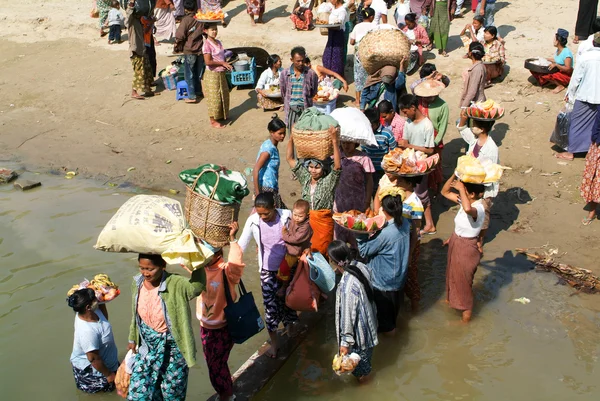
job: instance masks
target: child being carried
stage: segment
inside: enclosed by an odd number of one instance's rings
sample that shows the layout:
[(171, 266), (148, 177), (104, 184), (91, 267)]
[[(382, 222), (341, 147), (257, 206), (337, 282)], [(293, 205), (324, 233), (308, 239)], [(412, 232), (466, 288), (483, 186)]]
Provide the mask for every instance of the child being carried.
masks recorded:
[(278, 272), (277, 277), (283, 284), (278, 293), (279, 297), (284, 297), (289, 283), (293, 274), (292, 273), (296, 266), (299, 258), (306, 249), (310, 250), (313, 232), (309, 222), (309, 210), (310, 204), (301, 198), (294, 203), (292, 211), (292, 219), (290, 219), (287, 227), (284, 226), (282, 230), (282, 238), (286, 244), (287, 252)]

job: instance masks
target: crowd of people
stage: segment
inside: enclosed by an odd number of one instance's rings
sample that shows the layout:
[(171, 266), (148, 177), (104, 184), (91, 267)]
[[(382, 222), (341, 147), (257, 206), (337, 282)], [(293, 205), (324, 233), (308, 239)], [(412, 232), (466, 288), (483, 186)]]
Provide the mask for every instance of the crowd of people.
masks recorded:
[[(280, 346), (279, 326), (283, 324), (289, 337), (297, 333), (298, 314), (286, 305), (285, 292), (298, 261), (316, 251), (326, 256), (339, 277), (335, 300), (336, 336), (340, 355), (358, 354), (361, 358), (352, 374), (361, 382), (366, 382), (372, 370), (371, 359), (380, 335), (394, 336), (405, 294), (414, 313), (419, 311), (421, 292), (418, 276), (421, 238), (437, 234), (431, 207), (441, 196), (458, 205), (452, 236), (443, 243), (448, 246), (446, 299), (450, 307), (460, 312), (463, 324), (471, 321), (473, 308), (473, 280), (483, 252), (493, 202), (499, 192), (499, 184), (462, 183), (454, 174), (445, 180), (440, 166), (426, 176), (403, 176), (383, 171), (382, 158), (397, 147), (443, 156), (444, 138), (454, 113), (458, 132), (467, 146), (467, 154), (482, 161), (499, 162), (499, 149), (493, 138), (494, 121), (471, 120), (464, 109), (474, 102), (486, 100), (485, 90), (494, 78), (502, 75), (505, 59), (504, 42), (494, 24), (495, 0), (471, 1), (475, 15), (460, 35), (469, 36), (465, 56), (471, 62), (462, 75), (462, 92), (455, 114), (440, 96), (451, 80), (421, 57), (434, 44), (444, 57), (450, 21), (461, 15), (462, 1), (400, 0), (395, 15), (404, 17), (396, 23), (410, 39), (414, 55), (368, 76), (356, 58), (353, 66), (357, 105), (370, 123), (377, 144), (368, 146), (339, 139), (337, 128), (329, 128), (334, 155), (327, 159), (298, 159), (293, 136), (286, 142), (285, 159), (302, 191), (289, 210), (279, 192), (281, 158), (279, 148), (302, 113), (311, 107), (320, 82), (326, 75), (337, 81), (338, 87), (348, 89), (345, 69), (348, 44), (355, 45), (376, 25), (389, 24), (387, 13), (392, 4), (381, 0), (365, 0), (356, 6), (356, 20), (349, 19), (351, 7), (340, 0), (331, 0), (331, 15), (342, 24), (340, 30), (329, 30), (322, 66), (313, 64), (301, 46), (291, 49), (289, 63), (272, 54), (256, 86), (259, 106), (267, 110), (283, 109), (283, 120), (275, 113), (267, 127), (268, 136), (258, 150), (253, 172), (254, 190), (253, 213), (246, 221), (237, 242), (238, 222), (231, 224), (229, 256), (225, 261), (222, 248), (209, 247), (214, 254), (207, 266), (192, 273), (190, 279), (166, 272), (166, 263), (160, 256), (139, 254), (139, 273), (132, 282), (132, 316), (128, 349), (136, 353), (127, 400), (185, 400), (189, 368), (195, 365), (196, 342), (192, 329), (190, 301), (197, 298), (196, 315), (200, 323), (200, 338), (212, 385), (221, 400), (234, 400), (232, 377), (227, 362), (234, 343), (227, 329), (225, 286), (235, 300), (235, 288), (244, 273), (243, 257), (253, 239), (257, 248), (265, 322), (271, 344), (264, 355), (275, 358)], [(232, 66), (225, 61), (223, 44), (217, 39), (217, 25), (198, 22), (192, 17), (199, 7), (212, 11), (217, 3), (207, 0), (168, 1), (152, 16), (138, 14), (132, 0), (126, 10), (134, 78), (133, 98), (152, 97), (151, 87), (156, 68), (152, 25), (162, 18), (161, 34), (174, 36), (176, 44), (185, 56), (185, 78), (192, 94), (206, 96), (211, 124), (220, 129), (227, 118), (229, 102), (225, 73)], [(556, 72), (534, 76), (538, 82), (568, 87), (566, 99), (574, 103), (568, 152), (560, 158), (572, 159), (574, 153), (588, 151), (581, 192), (590, 213), (581, 221), (586, 226), (595, 220), (600, 191), (600, 33), (580, 30), (579, 21), (576, 35), (581, 47), (576, 60), (567, 47), (568, 31), (559, 28), (553, 40), (557, 50), (552, 59)], [(119, 361), (106, 306), (99, 305), (92, 290), (79, 290), (68, 298), (68, 305), (76, 312), (74, 345), (71, 360), (77, 387), (86, 392), (112, 391)], [(333, 212), (370, 210), (386, 219), (383, 228), (373, 235), (356, 234), (334, 224)], [(314, 1), (297, 0), (291, 18), (295, 29), (312, 30)], [(252, 22), (262, 22), (266, 2), (259, 0), (246, 0)], [(413, 61), (421, 78), (407, 88), (405, 76)], [(281, 87), (281, 100), (267, 98), (265, 90), (276, 83)], [(422, 16), (431, 16), (430, 32), (417, 23)], [(483, 57), (492, 54), (495, 62), (483, 64)]]

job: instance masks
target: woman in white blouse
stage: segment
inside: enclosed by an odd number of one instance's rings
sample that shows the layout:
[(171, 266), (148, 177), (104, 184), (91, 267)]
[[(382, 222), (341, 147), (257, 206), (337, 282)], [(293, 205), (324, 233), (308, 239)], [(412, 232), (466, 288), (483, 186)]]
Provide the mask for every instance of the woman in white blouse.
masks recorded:
[(347, 10), (344, 6), (343, 0), (329, 0), (334, 7), (329, 17), (329, 24), (341, 24), (339, 28), (330, 28), (328, 31), (328, 40), (322, 58), (324, 67), (344, 77), (344, 49), (346, 46), (346, 34), (345, 36), (346, 23), (348, 20), (348, 14)]
[(259, 79), (255, 89), (257, 93), (258, 107), (263, 108), (263, 110), (275, 110), (279, 109), (284, 105), (279, 87), (279, 80), (282, 63), (281, 59), (277, 54), (273, 54), (268, 57), (267, 64), (268, 68), (264, 70)]

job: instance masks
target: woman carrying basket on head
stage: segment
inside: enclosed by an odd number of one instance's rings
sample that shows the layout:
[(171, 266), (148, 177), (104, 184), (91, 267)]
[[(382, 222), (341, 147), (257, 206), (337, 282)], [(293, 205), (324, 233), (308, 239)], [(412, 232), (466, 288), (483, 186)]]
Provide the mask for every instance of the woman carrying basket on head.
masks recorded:
[(341, 159), (337, 129), (331, 126), (329, 131), (333, 145), (333, 169), (331, 169), (330, 160), (307, 159), (301, 164), (295, 157), (294, 140), (292, 136), (288, 144), (286, 157), (288, 164), (302, 186), (302, 198), (310, 203), (310, 225), (313, 231), (312, 244), (312, 249), (326, 255), (328, 246), (333, 240), (334, 229), (333, 208), (335, 191), (341, 175)]

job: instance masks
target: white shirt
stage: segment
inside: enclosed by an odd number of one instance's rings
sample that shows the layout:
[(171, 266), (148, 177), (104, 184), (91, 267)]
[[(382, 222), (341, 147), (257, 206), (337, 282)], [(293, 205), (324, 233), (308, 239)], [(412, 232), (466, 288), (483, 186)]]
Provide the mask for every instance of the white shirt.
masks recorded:
[[(480, 147), (478, 160), (489, 159), (492, 163), (499, 164), (499, 153), (497, 145), (489, 134), (487, 140), (481, 148)], [(473, 150), (477, 143), (477, 139), (471, 130), (466, 126), (462, 127), (457, 127), (462, 137), (467, 143), (469, 146), (467, 154), (473, 156)], [(499, 183), (485, 184), (486, 190), (485, 188), (484, 198), (493, 198), (497, 196), (499, 191)]]
[(335, 8), (331, 13), (329, 17), (329, 23), (332, 24), (337, 24), (341, 23), (341, 30), (345, 31), (345, 25), (347, 21), (348, 23), (348, 13), (346, 8), (342, 6), (341, 7)]
[(581, 55), (594, 47), (593, 44), (594, 35), (592, 33), (585, 41), (581, 41), (578, 47), (577, 54), (577, 61)]
[[(416, 35), (414, 31), (414, 29), (407, 29), (406, 31), (402, 31), (407, 37), (410, 41), (414, 41), (416, 39)], [(412, 44), (410, 50), (411, 52), (415, 52), (418, 51), (418, 46), (414, 44)]]
[(373, 0), (371, 6), (370, 6), (375, 12), (374, 21), (373, 21), (375, 25), (376, 25), (380, 24), (381, 16), (384, 15), (387, 17), (388, 10), (387, 5), (384, 0)]
[(108, 24), (109, 26), (118, 25), (124, 25), (124, 18), (120, 11), (120, 10), (111, 7), (108, 14)]
[(405, 18), (406, 14), (410, 13), (410, 6), (409, 2), (405, 0), (404, 4), (403, 2), (398, 4), (394, 14), (396, 21), (397, 25), (402, 26), (406, 25), (405, 24)]
[(454, 232), (459, 236), (465, 238), (475, 238), (479, 236), (485, 217), (485, 210), (481, 201), (476, 201), (470, 207), (477, 209), (477, 219), (475, 222), (472, 217), (465, 212), (462, 205), (454, 220), (455, 224), (455, 228)]
[(434, 136), (434, 128), (429, 118), (425, 118), (417, 123), (408, 120), (404, 127), (403, 138), (407, 140), (410, 145), (431, 148), (435, 147)]
[(279, 70), (279, 74), (278, 78), (275, 78), (273, 72), (271, 68), (268, 68), (262, 72), (256, 86), (256, 89), (265, 89), (266, 84), (267, 85), (279, 85), (279, 77), (281, 73), (282, 69), (281, 67)]
[(568, 89), (567, 96), (572, 103), (576, 100), (588, 103), (595, 104), (600, 104), (600, 47), (594, 47), (581, 55), (576, 64)]
[(349, 38), (355, 41), (355, 46), (356, 44), (357, 46), (367, 33), (375, 27), (375, 24), (372, 22), (363, 22), (356, 25), (350, 34)]

